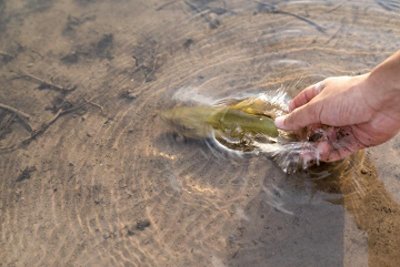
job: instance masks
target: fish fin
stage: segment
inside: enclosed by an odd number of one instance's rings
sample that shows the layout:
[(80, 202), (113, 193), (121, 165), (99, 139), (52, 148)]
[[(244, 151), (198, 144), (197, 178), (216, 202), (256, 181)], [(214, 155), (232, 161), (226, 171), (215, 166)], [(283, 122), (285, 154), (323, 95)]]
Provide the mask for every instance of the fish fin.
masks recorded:
[(242, 99), (230, 99), (226, 98), (228, 99), (224, 99), (218, 100), (215, 104), (215, 105), (220, 106), (228, 106), (235, 105), (241, 102), (242, 101), (244, 100)]

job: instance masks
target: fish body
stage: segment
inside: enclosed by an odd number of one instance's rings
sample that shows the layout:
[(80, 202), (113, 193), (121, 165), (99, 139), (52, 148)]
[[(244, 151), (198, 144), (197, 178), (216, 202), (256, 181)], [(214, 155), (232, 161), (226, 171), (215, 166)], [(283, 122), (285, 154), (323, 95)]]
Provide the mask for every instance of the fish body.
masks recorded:
[(269, 116), (247, 112), (250, 106), (245, 105), (243, 109), (237, 105), (233, 106), (188, 106), (178, 107), (165, 111), (161, 114), (162, 118), (171, 124), (184, 136), (192, 138), (206, 138), (213, 134), (217, 137), (222, 137), (226, 139), (235, 138), (241, 139), (246, 136), (263, 135), (274, 138), (278, 136), (279, 133), (273, 121)]
[(280, 111), (280, 107), (269, 102), (263, 100), (259, 98), (248, 98), (240, 101), (230, 106), (231, 109), (239, 110), (249, 114), (259, 115), (263, 115), (274, 119), (276, 117), (277, 111)]
[(240, 110), (229, 108), (220, 111), (213, 114), (209, 121), (210, 125), (215, 129), (217, 129), (225, 133), (230, 133), (236, 135), (241, 135), (250, 134), (255, 135), (259, 134), (266, 135), (270, 137), (277, 137), (279, 133), (272, 119), (269, 117), (262, 115), (257, 115), (244, 112)]
[(210, 122), (212, 118), (216, 113), (220, 111), (218, 108), (209, 106), (183, 106), (181, 107), (176, 107), (162, 112), (161, 117), (172, 126), (174, 127), (176, 131), (186, 137), (198, 139), (205, 138), (209, 137), (211, 133), (212, 129)]

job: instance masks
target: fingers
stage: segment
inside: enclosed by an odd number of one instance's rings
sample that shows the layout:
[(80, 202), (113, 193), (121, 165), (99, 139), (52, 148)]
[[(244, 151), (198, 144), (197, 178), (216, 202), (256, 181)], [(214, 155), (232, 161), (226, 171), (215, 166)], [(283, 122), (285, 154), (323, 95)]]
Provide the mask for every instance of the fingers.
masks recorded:
[(297, 108), (302, 106), (306, 104), (310, 101), (317, 95), (321, 92), (324, 86), (323, 82), (322, 81), (320, 82), (315, 84), (308, 87), (302, 91), (290, 102), (289, 107), (289, 112), (291, 112)]
[(305, 127), (311, 124), (320, 123), (319, 118), (320, 111), (317, 110), (318, 105), (307, 105), (311, 100), (321, 92), (324, 87), (324, 80), (318, 83), (308, 87), (301, 92), (290, 102), (289, 107), (289, 114), (284, 116), (279, 117), (275, 119), (275, 124), (278, 128), (289, 131), (295, 131)]
[(296, 109), (290, 113), (286, 115), (275, 118), (275, 126), (283, 130), (290, 131), (296, 131), (301, 129), (309, 125), (314, 124), (320, 123), (319, 119), (319, 115), (320, 115), (322, 111), (320, 105), (312, 104), (314, 105), (304, 105)]

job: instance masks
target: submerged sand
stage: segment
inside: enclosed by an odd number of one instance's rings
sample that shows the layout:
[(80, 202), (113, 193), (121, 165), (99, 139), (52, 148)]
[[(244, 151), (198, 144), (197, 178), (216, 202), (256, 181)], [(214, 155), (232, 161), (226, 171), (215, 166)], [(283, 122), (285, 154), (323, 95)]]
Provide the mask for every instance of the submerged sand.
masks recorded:
[(171, 97), (179, 90), (205, 98), (216, 99), (235, 95), (256, 93), (283, 88), (293, 95), (309, 84), (333, 75), (349, 75), (364, 72), (400, 48), (400, 10), (397, 1), (267, 1), (232, 0), (140, 1), (73, 0), (67, 1), (37, 0), (0, 0), (0, 177), (0, 266), (368, 266), (396, 266), (400, 260), (399, 216), (400, 186), (400, 138), (367, 151), (366, 155), (345, 162), (344, 172), (318, 181), (306, 173), (287, 176), (267, 157), (237, 157), (207, 146), (206, 142), (185, 140), (170, 132), (156, 114), (177, 104)]

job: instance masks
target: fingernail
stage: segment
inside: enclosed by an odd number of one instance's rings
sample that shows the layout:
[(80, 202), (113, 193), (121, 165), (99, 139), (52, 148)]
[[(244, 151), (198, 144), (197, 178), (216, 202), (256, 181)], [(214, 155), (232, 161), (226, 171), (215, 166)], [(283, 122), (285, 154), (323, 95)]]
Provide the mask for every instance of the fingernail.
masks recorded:
[(276, 118), (275, 119), (274, 124), (275, 122), (276, 127), (283, 129), (284, 127), (284, 122), (287, 116), (288, 115), (282, 115), (284, 116), (280, 116)]

